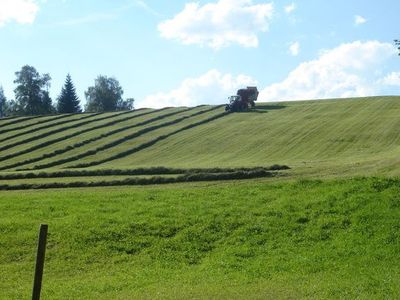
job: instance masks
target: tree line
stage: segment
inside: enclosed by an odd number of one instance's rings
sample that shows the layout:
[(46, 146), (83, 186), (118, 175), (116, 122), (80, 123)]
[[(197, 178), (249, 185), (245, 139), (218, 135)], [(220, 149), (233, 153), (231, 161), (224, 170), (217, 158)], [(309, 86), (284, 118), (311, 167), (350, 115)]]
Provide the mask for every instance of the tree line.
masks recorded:
[[(60, 113), (81, 113), (83, 110), (70, 74), (67, 75), (65, 82), (54, 104), (49, 94), (51, 78), (48, 73), (40, 74), (33, 66), (25, 65), (19, 71), (15, 72), (16, 79), (14, 81), (16, 88), (14, 89), (15, 99), (10, 100), (5, 97), (3, 88), (0, 85), (0, 117), (11, 116), (23, 116), (42, 115)], [(90, 86), (85, 92), (86, 104), (84, 108), (84, 112), (108, 112), (134, 109), (134, 98), (129, 98), (124, 100), (122, 96), (124, 92), (116, 78), (99, 75), (95, 80), (94, 86)]]

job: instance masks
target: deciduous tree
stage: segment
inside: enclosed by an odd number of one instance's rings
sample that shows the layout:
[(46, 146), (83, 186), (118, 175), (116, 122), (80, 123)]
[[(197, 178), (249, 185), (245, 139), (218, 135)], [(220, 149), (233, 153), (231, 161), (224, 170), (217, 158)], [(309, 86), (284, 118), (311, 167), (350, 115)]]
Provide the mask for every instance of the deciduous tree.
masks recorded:
[(126, 100), (122, 100), (117, 103), (117, 109), (118, 111), (129, 110), (133, 110), (134, 108), (134, 98), (127, 98)]
[(101, 75), (96, 78), (94, 86), (89, 87), (85, 94), (87, 102), (85, 109), (85, 111), (94, 112), (103, 112), (116, 111), (118, 107), (118, 103), (122, 101), (123, 90), (118, 81), (114, 78), (109, 78), (106, 76)]
[(54, 113), (55, 109), (52, 105), (51, 99), (49, 95), (49, 90), (51, 78), (49, 74), (44, 74), (40, 75), (34, 67), (28, 65), (24, 65), (21, 70), (15, 73), (16, 77), (13, 83), (17, 84), (15, 91), (16, 109), (16, 113), (22, 115), (34, 115)]

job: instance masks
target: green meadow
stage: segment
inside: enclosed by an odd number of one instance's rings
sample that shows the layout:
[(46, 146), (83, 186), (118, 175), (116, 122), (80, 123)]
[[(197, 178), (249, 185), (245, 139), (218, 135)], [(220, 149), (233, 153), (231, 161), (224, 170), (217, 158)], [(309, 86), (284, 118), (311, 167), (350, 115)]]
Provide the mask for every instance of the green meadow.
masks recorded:
[(400, 265), (398, 261), (400, 249), (400, 97), (357, 98), (257, 104), (254, 111), (227, 114), (222, 106), (208, 106), (148, 109), (114, 113), (63, 115), (0, 119), (0, 299), (23, 299), (30, 298), (39, 223), (49, 223), (49, 232), (42, 295), (44, 299), (295, 299), (299, 298), (400, 299)]
[(1, 221), (0, 288), (3, 299), (29, 299), (32, 282), (38, 224), (45, 222), (49, 224), (49, 235), (43, 287), (43, 299), (166, 299), (213, 298), (217, 299), (322, 298), (394, 299), (400, 297), (398, 256), (400, 249), (400, 180), (380, 178), (357, 178), (342, 180), (298, 180), (282, 182), (263, 180), (216, 183), (193, 183), (140, 187), (18, 191), (0, 192)]

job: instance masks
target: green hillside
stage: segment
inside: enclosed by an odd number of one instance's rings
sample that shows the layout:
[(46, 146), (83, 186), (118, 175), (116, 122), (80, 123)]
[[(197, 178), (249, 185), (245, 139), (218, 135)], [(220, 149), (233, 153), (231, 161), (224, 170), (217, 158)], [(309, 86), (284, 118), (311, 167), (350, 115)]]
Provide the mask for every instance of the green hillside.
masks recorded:
[(0, 174), (19, 171), (44, 172), (73, 169), (131, 169), (156, 167), (181, 168), (215, 168), (267, 167), (275, 164), (286, 165), (292, 168), (288, 175), (315, 176), (360, 175), (377, 174), (398, 175), (400, 163), (400, 97), (372, 97), (363, 98), (274, 103), (258, 103), (254, 111), (227, 114), (222, 106), (202, 106), (190, 108), (167, 108), (158, 110), (144, 109), (128, 112), (93, 114), (61, 115), (57, 116), (7, 119), (0, 120)]
[(208, 106), (150, 109), (111, 113), (63, 115), (0, 119), (0, 279), (0, 299), (26, 299), (31, 291), (38, 224), (49, 223), (49, 231), (42, 296), (47, 299), (376, 299), (398, 299), (400, 271), (398, 260), (400, 248), (400, 167), (400, 97), (372, 97), (351, 99), (258, 104), (254, 111), (242, 113), (225, 113), (223, 106)]

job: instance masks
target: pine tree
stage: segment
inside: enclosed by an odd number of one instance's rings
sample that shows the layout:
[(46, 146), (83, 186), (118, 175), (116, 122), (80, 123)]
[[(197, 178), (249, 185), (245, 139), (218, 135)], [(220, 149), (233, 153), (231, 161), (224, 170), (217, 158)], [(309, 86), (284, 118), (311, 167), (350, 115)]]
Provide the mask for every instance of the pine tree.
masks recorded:
[(79, 113), (83, 110), (81, 110), (79, 98), (77, 97), (75, 88), (72, 82), (70, 74), (68, 74), (63, 88), (62, 88), (60, 96), (58, 98), (57, 109), (58, 113)]

